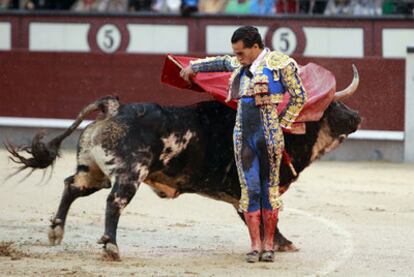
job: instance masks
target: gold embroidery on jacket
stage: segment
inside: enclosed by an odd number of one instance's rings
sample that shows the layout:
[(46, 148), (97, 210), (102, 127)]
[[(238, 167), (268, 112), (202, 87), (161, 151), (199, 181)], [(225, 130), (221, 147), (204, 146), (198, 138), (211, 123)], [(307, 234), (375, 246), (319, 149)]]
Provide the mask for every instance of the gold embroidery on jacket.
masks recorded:
[(281, 68), (281, 72), (283, 77), (283, 82), (286, 89), (290, 93), (291, 100), (286, 109), (286, 111), (281, 120), (280, 123), (283, 127), (290, 127), (295, 121), (303, 107), (306, 101), (307, 97), (306, 92), (303, 87), (299, 74), (297, 74), (297, 66), (295, 62), (290, 62), (287, 66), (282, 69)]
[(275, 82), (280, 81), (279, 72), (278, 70), (273, 70), (273, 78)]
[(235, 68), (240, 67), (241, 67), (241, 65), (238, 59), (236, 58), (238, 57), (233, 56), (235, 57), (231, 57), (230, 62), (231, 66)]
[(247, 186), (247, 182), (244, 173), (242, 165), (241, 153), (242, 143), (242, 137), (241, 120), (242, 106), (240, 103), (238, 106), (235, 125), (234, 129), (233, 138), (234, 148), (235, 160), (241, 187), (241, 197), (239, 202), (239, 206), (242, 211), (248, 211), (249, 201)]
[(295, 61), (288, 56), (282, 53), (277, 51), (273, 51), (267, 55), (265, 59), (267, 68), (273, 71), (278, 71), (276, 70), (284, 68), (290, 63)]
[(269, 93), (269, 81), (268, 76), (262, 73), (261, 74), (257, 74), (253, 79), (254, 84), (254, 88), (253, 91), (255, 95), (258, 94), (265, 94)]
[(282, 94), (271, 94), (269, 95), (256, 95), (255, 98), (255, 102), (256, 106), (267, 105), (279, 104), (280, 103), (283, 101), (284, 95)]

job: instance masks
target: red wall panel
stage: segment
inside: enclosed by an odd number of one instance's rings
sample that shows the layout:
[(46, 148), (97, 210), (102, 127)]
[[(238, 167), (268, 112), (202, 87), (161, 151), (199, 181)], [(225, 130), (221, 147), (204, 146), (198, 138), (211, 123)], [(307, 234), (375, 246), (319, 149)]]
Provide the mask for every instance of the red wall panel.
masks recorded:
[(167, 105), (185, 105), (208, 99), (208, 95), (184, 91), (179, 91), (161, 84), (159, 80), (164, 57), (153, 55), (128, 55), (120, 54), (114, 55), (86, 54), (39, 53), (17, 52), (10, 53), (6, 55), (0, 54), (0, 116), (36, 117), (55, 118), (74, 118), (79, 110), (88, 103), (101, 96), (112, 94), (118, 95), (123, 102), (154, 102)]
[(362, 129), (404, 131), (404, 114), (405, 92), (405, 60), (397, 59), (385, 59), (377, 57), (368, 57), (363, 59), (343, 59), (319, 58), (315, 59), (305, 58), (297, 58), (299, 63), (315, 62), (323, 66), (333, 72), (337, 79), (337, 90), (343, 90), (351, 81), (353, 77), (351, 63), (357, 66), (360, 78), (359, 88), (354, 96), (343, 101), (354, 109), (359, 111), (361, 115), (364, 119), (361, 126)]
[[(165, 105), (184, 105), (210, 99), (207, 95), (188, 91), (182, 91), (168, 87), (160, 83), (160, 75), (163, 62), (165, 57), (161, 55), (102, 54), (46, 53), (33, 53), (17, 51), (11, 51), (6, 53), (0, 53), (0, 116), (59, 118), (74, 118), (82, 107), (95, 99), (108, 94), (118, 94), (123, 102), (154, 102)], [(349, 106), (359, 111), (364, 118), (362, 129), (392, 130), (402, 131), (404, 124), (404, 77), (396, 79), (396, 76), (405, 76), (405, 61), (379, 58), (349, 59), (317, 58), (313, 59), (296, 57), (299, 63), (315, 62), (332, 71), (337, 78), (337, 89), (341, 90), (351, 82), (353, 76), (351, 64), (355, 63), (358, 68), (361, 81), (357, 94), (346, 101)]]

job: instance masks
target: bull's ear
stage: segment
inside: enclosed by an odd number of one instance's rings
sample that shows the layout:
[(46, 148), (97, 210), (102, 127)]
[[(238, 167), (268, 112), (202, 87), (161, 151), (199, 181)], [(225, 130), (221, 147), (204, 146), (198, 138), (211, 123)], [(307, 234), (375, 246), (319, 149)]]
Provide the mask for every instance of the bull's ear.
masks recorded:
[(352, 66), (354, 75), (353, 80), (349, 86), (343, 90), (342, 91), (338, 91), (336, 92), (334, 97), (334, 101), (342, 100), (349, 97), (353, 95), (357, 89), (359, 85), (359, 75), (356, 66), (353, 64)]

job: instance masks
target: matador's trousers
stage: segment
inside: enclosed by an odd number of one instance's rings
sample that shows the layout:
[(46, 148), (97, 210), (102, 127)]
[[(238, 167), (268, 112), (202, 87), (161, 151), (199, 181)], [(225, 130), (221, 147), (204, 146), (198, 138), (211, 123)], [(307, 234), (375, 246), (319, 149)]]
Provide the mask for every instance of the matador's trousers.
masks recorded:
[(283, 132), (279, 125), (276, 105), (272, 104), (257, 106), (253, 97), (244, 97), (239, 100), (235, 127), (233, 135), (235, 156), (236, 164), (241, 185), (241, 191), (240, 208), (246, 212), (253, 212), (261, 209), (273, 210), (281, 206), (281, 202), (279, 192), (279, 172), (284, 144)]

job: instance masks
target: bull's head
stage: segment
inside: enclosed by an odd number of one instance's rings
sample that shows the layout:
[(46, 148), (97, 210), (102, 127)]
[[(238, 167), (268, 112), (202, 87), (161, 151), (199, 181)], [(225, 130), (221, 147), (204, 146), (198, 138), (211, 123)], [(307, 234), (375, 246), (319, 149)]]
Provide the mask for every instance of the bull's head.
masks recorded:
[(356, 131), (361, 123), (361, 118), (357, 112), (344, 105), (340, 100), (347, 98), (354, 94), (359, 84), (359, 76), (356, 67), (353, 65), (354, 74), (354, 78), (351, 84), (345, 89), (335, 93), (334, 101), (329, 106), (324, 113), (321, 123), (321, 127), (315, 144), (312, 150), (311, 161), (312, 161), (318, 158), (322, 155), (329, 152), (335, 148), (348, 137), (348, 135)]

